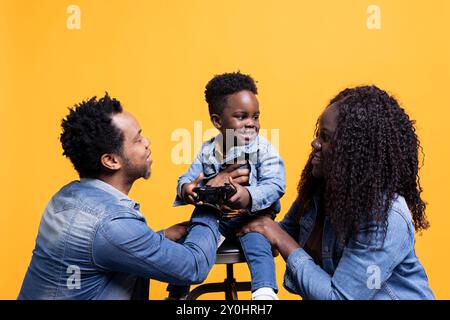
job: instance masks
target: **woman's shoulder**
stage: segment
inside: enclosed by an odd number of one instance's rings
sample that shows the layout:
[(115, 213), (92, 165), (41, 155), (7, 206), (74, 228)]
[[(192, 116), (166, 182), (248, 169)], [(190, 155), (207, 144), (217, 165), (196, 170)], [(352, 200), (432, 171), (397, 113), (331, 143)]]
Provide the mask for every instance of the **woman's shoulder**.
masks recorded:
[(397, 193), (392, 201), (391, 208), (390, 208), (388, 220), (396, 221), (398, 223), (402, 222), (407, 223), (405, 224), (409, 226), (411, 225), (412, 227), (412, 219), (411, 212), (408, 206), (404, 197), (398, 194)]
[(414, 227), (412, 223), (410, 211), (404, 198), (398, 194), (393, 199), (389, 210), (387, 213), (387, 220), (379, 221), (375, 219), (361, 225), (355, 239), (357, 243), (363, 244), (372, 248), (381, 248), (394, 243), (408, 243), (414, 240)]
[(387, 226), (387, 237), (397, 242), (402, 240), (406, 243), (413, 245), (415, 236), (415, 231), (411, 213), (404, 197), (397, 194), (392, 201), (391, 207), (388, 213)]

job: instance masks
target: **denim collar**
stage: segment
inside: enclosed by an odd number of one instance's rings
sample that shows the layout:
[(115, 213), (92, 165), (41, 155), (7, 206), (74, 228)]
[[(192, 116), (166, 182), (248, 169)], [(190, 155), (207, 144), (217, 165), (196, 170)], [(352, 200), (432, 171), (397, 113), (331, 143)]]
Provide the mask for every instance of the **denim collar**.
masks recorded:
[(211, 149), (207, 151), (205, 150), (208, 154), (207, 155), (215, 157), (219, 163), (223, 162), (227, 162), (234, 159), (241, 157), (243, 153), (248, 154), (257, 153), (259, 145), (260, 142), (259, 135), (250, 143), (245, 145), (239, 146), (234, 146), (228, 151), (225, 159), (223, 159), (223, 152), (221, 144), (223, 140), (223, 134), (218, 135), (212, 139)]
[(86, 178), (81, 178), (80, 183), (94, 187), (102, 190), (112, 195), (122, 204), (139, 212), (140, 208), (140, 204), (134, 201), (126, 195), (111, 185), (103, 181), (98, 179)]

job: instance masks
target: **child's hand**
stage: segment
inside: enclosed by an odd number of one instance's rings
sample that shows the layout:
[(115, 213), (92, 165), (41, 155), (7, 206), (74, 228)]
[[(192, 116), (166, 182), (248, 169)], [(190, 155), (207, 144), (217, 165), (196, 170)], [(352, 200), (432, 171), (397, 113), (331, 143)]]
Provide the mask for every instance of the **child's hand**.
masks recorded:
[(181, 194), (182, 192), (182, 197), (183, 199), (186, 203), (195, 205), (197, 203), (195, 199), (198, 195), (192, 190), (197, 187), (199, 183), (203, 180), (203, 173), (199, 173), (201, 174), (192, 182), (183, 184)]
[(246, 209), (248, 208), (250, 204), (251, 198), (249, 191), (244, 187), (234, 181), (232, 177), (229, 177), (229, 183), (236, 189), (236, 193), (228, 200), (227, 204), (228, 204), (230, 208), (235, 209)]

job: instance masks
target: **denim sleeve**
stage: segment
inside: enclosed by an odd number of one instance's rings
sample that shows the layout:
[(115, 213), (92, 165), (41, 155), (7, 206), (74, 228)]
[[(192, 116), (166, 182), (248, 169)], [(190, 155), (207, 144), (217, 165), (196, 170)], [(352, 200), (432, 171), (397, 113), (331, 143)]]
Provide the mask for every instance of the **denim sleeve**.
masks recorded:
[(251, 197), (251, 212), (259, 211), (269, 207), (283, 196), (285, 192), (286, 183), (284, 162), (272, 145), (267, 145), (267, 150), (260, 150), (261, 157), (257, 165), (258, 175), (257, 173), (258, 178), (257, 185), (252, 185), (247, 187)]
[(279, 223), (280, 227), (285, 231), (293, 238), (296, 240), (298, 240), (299, 233), (300, 229), (299, 224), (296, 220), (295, 215), (297, 214), (299, 207), (297, 200), (295, 201), (294, 201), (289, 210), (285, 215), (281, 221)]
[(157, 233), (150, 229), (143, 220), (132, 217), (120, 217), (108, 220), (100, 225), (93, 241), (92, 256), (94, 264), (104, 270), (127, 273), (164, 282), (168, 282), (179, 285), (184, 285), (203, 282), (215, 262), (217, 246), (219, 238), (218, 223), (218, 215), (213, 212), (204, 212), (200, 210), (195, 210), (190, 222), (188, 235), (182, 245), (163, 237), (162, 233)]
[(297, 293), (307, 299), (332, 300), (352, 299), (365, 300), (372, 299), (383, 284), (391, 275), (395, 267), (403, 260), (414, 245), (414, 231), (411, 223), (399, 214), (391, 210), (388, 220), (388, 229), (383, 243), (383, 232), (377, 227), (376, 223), (369, 224), (360, 230), (356, 237), (344, 249), (343, 254), (333, 275), (331, 276), (314, 263), (313, 259), (301, 248), (296, 250), (288, 257), (285, 278), (285, 286), (289, 291)]
[(202, 161), (203, 156), (202, 152), (203, 148), (202, 148), (196, 157), (186, 173), (179, 177), (177, 185), (177, 193), (176, 198), (173, 205), (176, 206), (184, 205), (186, 204), (184, 200), (182, 198), (181, 192), (183, 184), (192, 182), (193, 181), (203, 172), (203, 168)]

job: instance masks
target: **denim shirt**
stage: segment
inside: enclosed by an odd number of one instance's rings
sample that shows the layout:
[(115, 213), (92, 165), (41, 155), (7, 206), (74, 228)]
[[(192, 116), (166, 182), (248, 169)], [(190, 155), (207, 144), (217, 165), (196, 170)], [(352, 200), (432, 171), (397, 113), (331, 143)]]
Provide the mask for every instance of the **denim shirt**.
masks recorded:
[(249, 183), (246, 187), (250, 194), (251, 198), (251, 207), (247, 212), (251, 214), (256, 214), (269, 208), (274, 213), (280, 212), (280, 204), (279, 199), (285, 194), (285, 169), (284, 162), (276, 150), (271, 143), (261, 136), (257, 136), (251, 143), (246, 145), (233, 147), (228, 151), (224, 159), (218, 147), (223, 136), (219, 135), (203, 144), (200, 151), (189, 168), (187, 172), (178, 179), (177, 190), (177, 196), (174, 202), (174, 206), (185, 205), (186, 203), (182, 200), (181, 192), (183, 184), (193, 182), (203, 171), (204, 179), (199, 186), (205, 185), (209, 180), (213, 178), (230, 163), (233, 163), (235, 159), (242, 160), (247, 160), (250, 166)]
[[(49, 202), (42, 217), (32, 258), (19, 294), (19, 299), (117, 299), (148, 298), (148, 279), (152, 278), (160, 281), (183, 285), (203, 282), (215, 261), (217, 245), (219, 239), (218, 224), (218, 217), (210, 213), (206, 214), (197, 209), (193, 215), (189, 229), (189, 233), (183, 246), (164, 237), (163, 232), (155, 232), (147, 226), (145, 218), (139, 211), (139, 204), (107, 183), (93, 179), (82, 179), (64, 186)], [(143, 292), (136, 292), (143, 287)], [(142, 285), (144, 279), (146, 284)]]
[[(354, 240), (350, 240), (347, 245), (340, 245), (336, 238), (331, 226), (329, 219), (325, 217), (322, 241), (322, 267), (318, 266), (304, 249), (300, 248), (291, 253), (287, 260), (284, 282), (284, 287), (289, 291), (300, 295), (305, 299), (333, 300), (350, 299), (366, 300), (371, 299), (386, 299), (390, 300), (405, 299), (434, 299), (434, 295), (429, 286), (426, 273), (415, 253), (415, 230), (411, 219), (411, 215), (405, 200), (402, 196), (397, 196), (393, 202), (388, 215), (388, 226), (384, 241), (382, 228), (377, 228), (377, 222), (370, 223), (361, 228)], [(302, 245), (306, 243), (314, 227), (319, 202), (314, 198), (314, 206), (296, 223), (295, 216), (298, 210), (297, 200), (292, 206), (279, 225)]]

